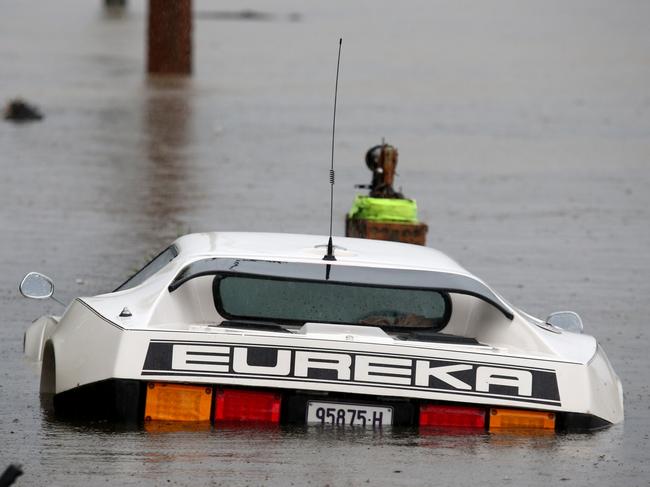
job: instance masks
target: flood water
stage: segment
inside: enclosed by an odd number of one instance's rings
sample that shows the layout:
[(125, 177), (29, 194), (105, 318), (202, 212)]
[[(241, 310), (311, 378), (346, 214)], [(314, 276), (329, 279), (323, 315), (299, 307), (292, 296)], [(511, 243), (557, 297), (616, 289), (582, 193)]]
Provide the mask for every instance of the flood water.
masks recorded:
[[(39, 106), (46, 119), (22, 126), (0, 121), (0, 464), (22, 463), (25, 473), (15, 485), (541, 485), (650, 485), (649, 301), (650, 278), (650, 3), (639, 1), (460, 2), (448, 0), (408, 2), (248, 2), (244, 7), (266, 14), (240, 19), (241, 2), (195, 2), (194, 75), (189, 79), (147, 79), (144, 70), (146, 2), (129, 0), (126, 11), (105, 11), (100, 1), (4, 0), (0, 17), (0, 101), (20, 96)], [(334, 234), (343, 235), (343, 216), (352, 202), (355, 184), (371, 179), (363, 161), (364, 151), (384, 138), (400, 150), (398, 187), (418, 201), (421, 219), (429, 224), (428, 244), (451, 255), (521, 308), (541, 318), (555, 310), (574, 309), (582, 315), (587, 332), (599, 338), (624, 385), (626, 422), (594, 434), (542, 435), (461, 434), (402, 430), (369, 431), (305, 429), (174, 431), (121, 430), (106, 424), (69, 423), (51, 418), (39, 403), (38, 377), (22, 358), (23, 333), (33, 318), (62, 310), (53, 302), (26, 301), (16, 289), (23, 274), (33, 269), (54, 277), (60, 300), (108, 291), (181, 233), (212, 230), (274, 231), (324, 234), (328, 231), (330, 134), (337, 37), (344, 37), (337, 125)]]

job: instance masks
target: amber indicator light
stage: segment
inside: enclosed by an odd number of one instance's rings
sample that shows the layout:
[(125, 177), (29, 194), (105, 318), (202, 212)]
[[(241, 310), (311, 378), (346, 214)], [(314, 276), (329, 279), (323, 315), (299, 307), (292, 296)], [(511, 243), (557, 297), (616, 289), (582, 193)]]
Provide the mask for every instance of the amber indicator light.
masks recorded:
[(150, 382), (147, 387), (145, 410), (145, 421), (210, 421), (210, 413), (212, 401), (212, 386), (206, 386), (166, 383), (158, 383)]
[(507, 429), (544, 429), (551, 430), (555, 428), (555, 423), (556, 417), (555, 413), (549, 412), (533, 411), (510, 409), (492, 408), (490, 411), (490, 417), (489, 422), (490, 426), (490, 430)]

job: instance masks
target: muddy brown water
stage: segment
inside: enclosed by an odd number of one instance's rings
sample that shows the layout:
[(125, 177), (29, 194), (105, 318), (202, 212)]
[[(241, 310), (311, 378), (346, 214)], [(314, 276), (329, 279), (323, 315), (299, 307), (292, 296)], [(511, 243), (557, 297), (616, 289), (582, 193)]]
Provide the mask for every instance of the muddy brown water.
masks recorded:
[[(21, 463), (25, 472), (16, 485), (559, 485), (649, 485), (650, 361), (647, 319), (650, 314), (650, 62), (650, 4), (635, 1), (521, 2), (510, 0), (473, 4), (454, 2), (329, 2), (318, 5), (283, 0), (272, 5), (256, 0), (246, 5), (261, 16), (211, 15), (212, 2), (195, 2), (195, 75), (189, 80), (146, 79), (143, 73), (145, 2), (131, 1), (125, 12), (104, 12), (100, 2), (15, 0), (3, 2), (0, 20), (0, 100), (21, 96), (41, 107), (45, 120), (21, 125), (0, 122), (0, 464)], [(60, 311), (55, 303), (23, 300), (16, 290), (21, 276), (36, 269), (54, 277), (61, 300), (108, 291), (179, 234), (209, 229), (326, 233), (328, 226), (330, 116), (338, 36), (344, 36), (338, 122), (335, 233), (343, 233), (343, 215), (353, 201), (353, 183), (366, 183), (370, 176), (361, 161), (365, 150), (383, 137), (400, 148), (398, 185), (419, 203), (421, 218), (430, 225), (428, 243), (450, 254), (522, 308), (542, 318), (553, 310), (572, 309), (582, 314), (587, 331), (600, 339), (625, 386), (626, 422), (598, 433), (545, 436), (422, 434), (409, 430), (364, 431), (308, 429), (174, 431), (122, 430), (111, 425), (61, 422), (40, 407), (37, 376), (22, 358), (22, 336), (29, 323), (41, 314)], [(218, 12), (240, 12), (240, 3), (228, 1), (219, 3)]]

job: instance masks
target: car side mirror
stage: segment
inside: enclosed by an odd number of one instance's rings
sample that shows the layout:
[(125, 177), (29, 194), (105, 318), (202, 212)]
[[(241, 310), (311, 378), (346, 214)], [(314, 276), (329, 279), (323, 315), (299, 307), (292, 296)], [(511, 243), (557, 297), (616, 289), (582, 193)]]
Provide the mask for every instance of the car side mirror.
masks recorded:
[(46, 299), (51, 298), (60, 304), (65, 305), (54, 296), (54, 286), (53, 282), (49, 277), (37, 272), (29, 272), (22, 280), (19, 286), (19, 291), (24, 297), (34, 299)]
[(583, 323), (581, 317), (576, 312), (570, 311), (558, 311), (550, 314), (546, 320), (547, 323), (568, 332), (579, 333), (583, 333)]
[(35, 272), (29, 272), (23, 279), (20, 284), (19, 289), (21, 293), (24, 297), (35, 299), (48, 299), (54, 294), (54, 285), (52, 280), (48, 277), (42, 274)]

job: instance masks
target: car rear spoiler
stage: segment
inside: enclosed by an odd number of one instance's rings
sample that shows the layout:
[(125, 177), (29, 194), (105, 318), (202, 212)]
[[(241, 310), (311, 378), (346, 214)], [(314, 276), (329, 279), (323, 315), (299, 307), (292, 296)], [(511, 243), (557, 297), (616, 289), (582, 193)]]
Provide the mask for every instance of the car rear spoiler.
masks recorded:
[(213, 275), (240, 275), (265, 277), (276, 279), (341, 283), (351, 283), (372, 286), (430, 290), (474, 296), (494, 306), (510, 320), (514, 318), (514, 311), (505, 301), (480, 280), (471, 276), (446, 272), (354, 266), (326, 263), (304, 263), (227, 258), (207, 258), (190, 263), (181, 270), (168, 287), (169, 293), (173, 292), (186, 282), (199, 277)]

